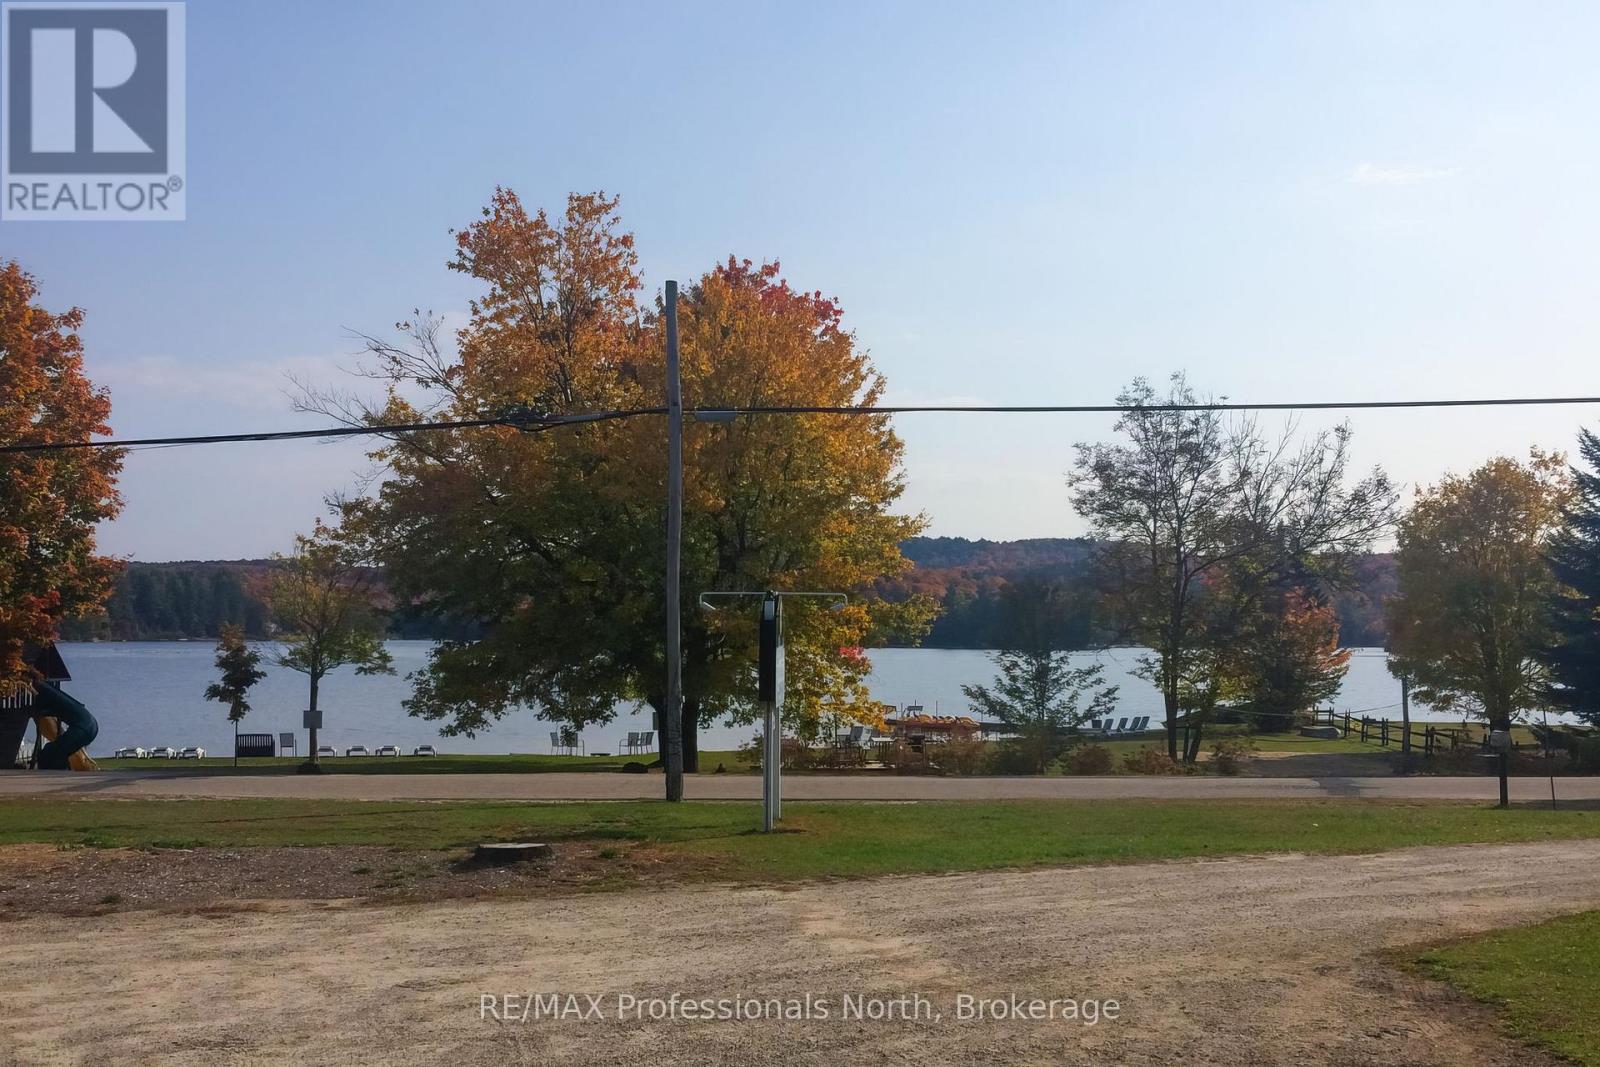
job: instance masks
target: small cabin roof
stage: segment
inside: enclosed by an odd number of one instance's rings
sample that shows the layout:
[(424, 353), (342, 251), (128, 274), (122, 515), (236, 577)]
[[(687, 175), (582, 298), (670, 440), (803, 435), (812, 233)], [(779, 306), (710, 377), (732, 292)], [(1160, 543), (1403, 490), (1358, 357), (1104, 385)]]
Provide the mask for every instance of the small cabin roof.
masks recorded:
[(35, 646), (25, 650), (25, 657), (30, 666), (37, 670), (48, 681), (71, 681), (71, 675), (62, 657), (54, 643), (48, 643), (41, 646)]

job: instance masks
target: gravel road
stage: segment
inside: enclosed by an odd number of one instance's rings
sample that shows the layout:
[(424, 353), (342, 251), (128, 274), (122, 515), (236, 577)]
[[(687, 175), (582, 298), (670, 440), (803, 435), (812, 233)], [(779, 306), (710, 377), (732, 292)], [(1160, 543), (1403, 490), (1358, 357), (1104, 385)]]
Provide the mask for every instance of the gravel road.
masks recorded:
[[(1379, 950), (1600, 905), (1600, 841), (1414, 849), (1357, 857), (1295, 856), (837, 882), (782, 889), (712, 887), (411, 906), (288, 903), (203, 914), (128, 912), (75, 920), (47, 913), (0, 927), (7, 1053), (26, 1063), (136, 1064), (429, 1063), (731, 1064), (1307, 1064), (1529, 1065), (1546, 1061), (1504, 1039), (1487, 1010), (1385, 966)], [(813, 998), (831, 1017), (806, 1021), (617, 1019), (618, 994), (645, 1002), (677, 993), (693, 998)], [(600, 1019), (483, 1020), (484, 994), (600, 994)], [(1081, 1018), (995, 1021), (955, 1018), (959, 996), (1073, 1001)], [(919, 1014), (916, 994), (938, 1018), (844, 1019), (844, 997), (874, 998)], [(1118, 1018), (1083, 1023), (1087, 1000), (1109, 1016), (1109, 1000), (1119, 1001)]]

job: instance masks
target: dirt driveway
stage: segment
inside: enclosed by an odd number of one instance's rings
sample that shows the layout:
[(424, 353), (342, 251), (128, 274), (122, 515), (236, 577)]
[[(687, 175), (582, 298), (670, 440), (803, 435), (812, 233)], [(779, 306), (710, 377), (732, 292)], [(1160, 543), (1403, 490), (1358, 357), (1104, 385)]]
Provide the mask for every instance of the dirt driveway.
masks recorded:
[[(1376, 950), (1600, 905), (1600, 840), (1549, 844), (1416, 849), (1362, 857), (1278, 857), (816, 884), (788, 890), (716, 887), (419, 906), (276, 904), (265, 910), (192, 915), (132, 911), (78, 921), (47, 916), (0, 925), (1, 1062), (110, 1064), (445, 1063), (762, 1064), (1107, 1063), (1136, 1064), (1540, 1064), (1541, 1058), (1503, 1039), (1485, 1010), (1388, 969)], [(616, 995), (669, 998), (675, 992), (694, 998), (806, 998), (831, 1009), (829, 1019), (806, 1021), (617, 1021)], [(959, 1021), (954, 1015), (959, 995), (1121, 1002), (1116, 1021)], [(482, 995), (603, 994), (600, 1020), (482, 1021)], [(940, 1017), (873, 1021), (842, 1018), (846, 995), (888, 998), (920, 993)]]

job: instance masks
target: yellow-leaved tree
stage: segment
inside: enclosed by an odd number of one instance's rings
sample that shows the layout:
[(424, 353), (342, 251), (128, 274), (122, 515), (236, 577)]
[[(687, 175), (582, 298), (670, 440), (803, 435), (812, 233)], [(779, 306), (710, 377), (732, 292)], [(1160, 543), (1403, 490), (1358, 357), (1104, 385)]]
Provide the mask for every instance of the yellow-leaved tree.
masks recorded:
[(1522, 713), (1542, 706), (1547, 697), (1545, 671), (1538, 658), (1552, 639), (1548, 605), (1557, 585), (1547, 556), (1572, 488), (1562, 455), (1534, 450), (1525, 463), (1508, 457), (1495, 458), (1465, 476), (1449, 476), (1421, 494), (1399, 525), (1396, 567), (1400, 593), (1387, 604), (1394, 672), (1412, 677), (1417, 695), (1434, 707), (1483, 716), (1495, 729), (1506, 729)]
[[(665, 419), (649, 416), (548, 429), (533, 424), (395, 435), (374, 455), (388, 472), (376, 492), (342, 505), (344, 535), (383, 565), (390, 592), (416, 611), (475, 627), (474, 637), (441, 643), (418, 678), (410, 712), (441, 722), (446, 733), (475, 733), (519, 706), (576, 726), (610, 720), (620, 700), (664, 708)], [(659, 308), (642, 308), (633, 238), (621, 229), (614, 197), (573, 194), (561, 218), (526, 211), (514, 193), (499, 189), (480, 220), (458, 234), (454, 268), (485, 284), (453, 351), (430, 316), (404, 324), (405, 342), (371, 341), (372, 372), (389, 385), (384, 405), (341, 409), (354, 420), (391, 423), (427, 416), (466, 419), (518, 414), (565, 415), (664, 405), (664, 342)], [(700, 593), (728, 589), (824, 589), (854, 592), (908, 567), (898, 544), (921, 529), (921, 519), (896, 515), (902, 447), (886, 418), (836, 415), (748, 415), (723, 425), (690, 421), (686, 427), (683, 602), (685, 768), (697, 769), (698, 728), (712, 717), (754, 718), (754, 612), (700, 612)], [(687, 288), (680, 307), (684, 391), (688, 407), (860, 405), (877, 401), (884, 382), (845, 328), (836, 301), (790, 288), (776, 266), (729, 260)], [(897, 605), (856, 599), (843, 611), (788, 609), (788, 715), (795, 728), (812, 732), (833, 712), (871, 718), (857, 648), (888, 632), (915, 636), (932, 614), (925, 599)]]

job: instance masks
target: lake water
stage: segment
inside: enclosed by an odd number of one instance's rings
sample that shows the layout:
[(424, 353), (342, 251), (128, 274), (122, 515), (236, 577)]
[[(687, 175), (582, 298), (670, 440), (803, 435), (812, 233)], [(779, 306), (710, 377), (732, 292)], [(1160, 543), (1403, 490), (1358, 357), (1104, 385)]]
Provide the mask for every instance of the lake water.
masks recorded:
[[(120, 746), (198, 745), (217, 755), (230, 754), (232, 728), (221, 705), (202, 700), (203, 689), (215, 676), (212, 645), (202, 642), (61, 643), (60, 647), (74, 680), (64, 687), (90, 707), (100, 722), (100, 734), (91, 752), (104, 756)], [(405, 675), (425, 664), (430, 641), (390, 641), (397, 676), (360, 676), (345, 668), (325, 678), (320, 701), (326, 711), (320, 741), (333, 746), (396, 744), (406, 748), (429, 742), (448, 752), (493, 753), (550, 751), (550, 724), (527, 712), (515, 713), (475, 738), (440, 738), (435, 724), (406, 716), (401, 702), (410, 694)], [(875, 699), (898, 706), (919, 702), (929, 711), (948, 714), (966, 711), (961, 685), (986, 682), (994, 676), (988, 653), (976, 650), (882, 649), (867, 652), (873, 667), (868, 683)], [(246, 732), (296, 732), (304, 752), (301, 712), (307, 695), (304, 675), (269, 665), (267, 676), (252, 692), (253, 710), (241, 726)], [(1399, 684), (1387, 671), (1382, 649), (1357, 649), (1335, 708), (1398, 719)], [(1075, 655), (1078, 662), (1103, 662), (1107, 681), (1121, 686), (1118, 716), (1150, 715), (1154, 724), (1162, 718), (1159, 694), (1148, 684), (1130, 675), (1140, 650), (1116, 649)], [(617, 752), (627, 732), (651, 729), (650, 713), (623, 707), (612, 723), (583, 731), (587, 750)], [(702, 732), (704, 750), (731, 749), (749, 740), (754, 727), (733, 728), (717, 723)], [(1413, 701), (1414, 719), (1451, 718), (1436, 716)]]

